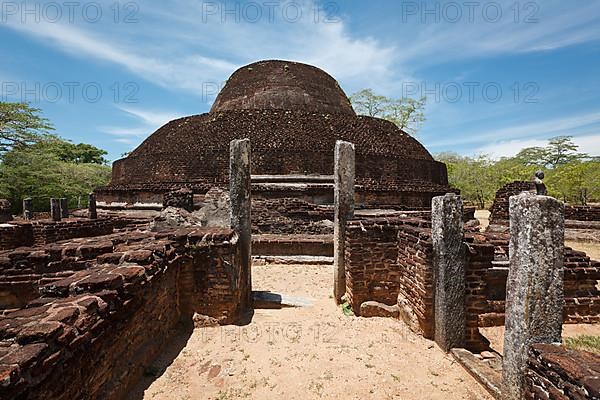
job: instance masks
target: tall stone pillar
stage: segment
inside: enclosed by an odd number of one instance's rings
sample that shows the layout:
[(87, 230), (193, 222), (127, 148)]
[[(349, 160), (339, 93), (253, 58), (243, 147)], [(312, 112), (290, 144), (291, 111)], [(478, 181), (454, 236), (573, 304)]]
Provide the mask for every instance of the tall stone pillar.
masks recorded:
[(33, 218), (33, 200), (30, 198), (25, 198), (23, 201), (23, 218), (26, 220), (32, 220)]
[(434, 337), (437, 344), (446, 352), (455, 347), (464, 347), (466, 334), (465, 281), (466, 256), (463, 231), (463, 205), (461, 197), (453, 193), (449, 193), (432, 199), (432, 237), (434, 258), (433, 263), (435, 287), (435, 330)]
[(93, 192), (88, 194), (88, 218), (91, 219), (97, 219), (97, 209), (96, 200), (96, 196)]
[(61, 219), (61, 214), (60, 199), (55, 198), (51, 198), (50, 202), (51, 207), (50, 208), (51, 219), (54, 221), (60, 221)]
[(354, 144), (343, 141), (337, 141), (335, 146), (334, 165), (334, 297), (337, 303), (341, 303), (343, 297), (346, 289), (344, 252), (345, 254), (345, 230), (346, 222), (354, 217), (354, 191), (355, 169), (355, 148)]
[(564, 205), (552, 197), (536, 195), (532, 193), (522, 193), (509, 199), (510, 227), (510, 264), (507, 285), (503, 369), (504, 399), (515, 400), (523, 398), (525, 374), (528, 350), (532, 343), (553, 343), (561, 341), (562, 317), (564, 303), (563, 284), (564, 218)]
[(250, 164), (251, 148), (249, 139), (231, 140), (230, 147), (230, 198), (231, 202), (230, 217), (231, 226), (239, 235), (241, 253), (242, 295), (242, 299), (245, 303), (241, 305), (245, 309), (251, 302), (251, 217), (251, 177)]
[(61, 218), (67, 218), (69, 217), (68, 200), (67, 198), (60, 198)]

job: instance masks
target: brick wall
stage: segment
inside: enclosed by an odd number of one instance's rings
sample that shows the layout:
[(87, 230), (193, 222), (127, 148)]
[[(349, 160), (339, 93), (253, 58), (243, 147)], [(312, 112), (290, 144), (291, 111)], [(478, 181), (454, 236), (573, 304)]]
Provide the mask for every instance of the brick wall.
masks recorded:
[[(505, 315), (506, 285), (509, 265), (505, 262), (494, 262), (495, 258), (505, 259), (507, 255), (508, 241), (508, 236), (499, 234), (489, 235), (467, 235), (468, 255), (466, 283), (467, 283), (467, 346), (473, 350), (482, 350), (487, 344), (487, 340), (479, 334), (479, 327), (504, 326)], [(565, 247), (564, 256), (564, 289), (565, 303), (563, 311), (563, 317), (564, 323), (600, 323), (600, 292), (597, 287), (600, 276), (600, 262), (592, 260), (584, 253)]]
[(7, 222), (12, 220), (11, 205), (11, 204), (8, 200), (4, 199), (0, 199), (0, 223), (2, 223)]
[(32, 225), (35, 245), (43, 245), (63, 240), (74, 238), (99, 236), (112, 233), (113, 229), (113, 222), (109, 219), (98, 219), (94, 220), (86, 219), (73, 219), (57, 221), (46, 220), (33, 222)]
[(67, 239), (82, 237), (89, 237), (105, 235), (112, 233), (114, 225), (111, 219), (99, 219), (95, 220), (70, 218), (59, 221), (45, 220), (37, 220), (30, 222), (25, 222), (11, 223), (10, 226), (0, 227), (0, 251), (26, 246), (30, 246), (34, 245), (39, 246)]
[(22, 246), (30, 246), (34, 244), (32, 224), (18, 224), (12, 223), (7, 226), (0, 226), (0, 251), (16, 248)]
[(544, 344), (535, 344), (530, 348), (525, 379), (525, 399), (533, 400), (600, 399), (600, 355), (584, 351), (570, 350), (558, 345)]
[[(516, 181), (506, 185), (497, 191), (494, 202), (491, 208), (490, 223), (494, 224), (507, 225), (509, 220), (509, 200), (510, 196), (517, 195), (524, 191), (535, 191), (535, 184), (531, 182)], [(600, 207), (596, 206), (587, 206), (567, 205), (565, 208), (565, 219), (569, 220), (584, 221), (600, 221)]]
[[(434, 308), (434, 282), (432, 260), (431, 226), (428, 220), (391, 217), (387, 218), (373, 218), (349, 221), (346, 227), (346, 293), (353, 310), (358, 316), (361, 304), (365, 301), (372, 300), (391, 305), (398, 303), (401, 307), (401, 314), (406, 311), (411, 315), (410, 327), (428, 338), (433, 338)], [(465, 307), (467, 317), (466, 348), (475, 351), (482, 351), (489, 343), (479, 332), (480, 327), (504, 325), (508, 252), (508, 236), (504, 234), (484, 234), (468, 232), (464, 235), (467, 251)], [(565, 247), (564, 278), (565, 301), (564, 314), (564, 323), (600, 323), (600, 292), (597, 287), (600, 276), (600, 262), (591, 260), (583, 253)]]
[(333, 207), (317, 205), (297, 198), (280, 198), (276, 199), (261, 199), (253, 200), (251, 213), (253, 233), (261, 234), (265, 233), (276, 234), (333, 234)]
[[(158, 233), (130, 233), (63, 242), (35, 249), (0, 253), (0, 265), (5, 273), (7, 268), (19, 269), (28, 266), (39, 273), (39, 297), (30, 301), (27, 307), (0, 316), (0, 398), (22, 399), (31, 398), (73, 399), (78, 398), (125, 398), (127, 391), (160, 352), (180, 318), (190, 320), (192, 311), (202, 312), (227, 323), (237, 318), (245, 305), (241, 303), (243, 277), (238, 268), (237, 234), (227, 229), (183, 229), (175, 231)], [(65, 271), (67, 276), (44, 279), (51, 271), (79, 264), (78, 271)]]
[(346, 228), (346, 292), (353, 310), (358, 316), (362, 302), (372, 300), (391, 305), (398, 303), (399, 294), (407, 300), (411, 308), (416, 315), (421, 329), (426, 337), (433, 337), (433, 278), (431, 266), (432, 254), (430, 221), (407, 218), (371, 218), (360, 220), (349, 221)]
[(497, 191), (495, 197), (492, 207), (490, 209), (490, 224), (501, 224), (505, 225), (508, 224), (509, 216), (509, 200), (510, 196), (517, 195), (524, 191), (531, 191), (535, 190), (535, 184), (532, 182), (515, 181), (504, 186)]

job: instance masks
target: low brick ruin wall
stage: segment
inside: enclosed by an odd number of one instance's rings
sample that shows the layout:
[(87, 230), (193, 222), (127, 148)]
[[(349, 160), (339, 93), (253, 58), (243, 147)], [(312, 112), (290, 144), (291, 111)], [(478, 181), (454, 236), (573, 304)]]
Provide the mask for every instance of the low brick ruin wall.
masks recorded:
[(53, 221), (47, 220), (41, 221), (37, 221), (32, 224), (34, 240), (34, 245), (38, 246), (56, 242), (73, 238), (90, 237), (106, 235), (112, 233), (114, 227), (111, 219), (97, 219), (93, 220), (87, 219), (77, 219), (73, 218), (59, 221)]
[(299, 255), (310, 256), (320, 256), (333, 257), (333, 235), (280, 235), (264, 234), (262, 235), (252, 235), (252, 249), (253, 255), (264, 256), (295, 256)]
[(73, 238), (101, 236), (109, 234), (113, 232), (114, 226), (112, 219), (99, 219), (93, 220), (82, 218), (72, 218), (59, 221), (43, 220), (28, 222), (19, 222), (7, 224), (4, 226), (0, 226), (0, 251), (7, 250), (19, 247), (25, 247), (34, 245), (39, 246)]
[[(503, 258), (507, 255), (508, 241), (508, 236), (492, 235), (488, 237), (484, 235), (467, 235), (467, 264), (466, 287), (467, 327), (467, 347), (474, 350), (483, 350), (488, 344), (487, 339), (483, 338), (479, 332), (480, 327), (502, 326), (505, 322), (506, 285), (508, 273), (508, 262), (495, 262), (499, 254)], [(565, 324), (586, 323), (600, 323), (600, 292), (597, 287), (600, 276), (600, 262), (592, 260), (584, 253), (565, 247), (564, 256), (564, 290), (565, 302), (563, 312), (563, 320)]]
[(390, 305), (405, 302), (417, 320), (419, 330), (428, 338), (433, 337), (433, 280), (431, 230), (429, 221), (409, 218), (373, 218), (360, 220), (349, 221), (346, 228), (346, 292), (353, 311), (359, 316), (360, 306), (364, 301), (376, 301)]
[[(431, 238), (431, 226), (428, 220), (409, 218), (390, 217), (386, 218), (371, 218), (349, 221), (346, 227), (346, 291), (349, 302), (355, 314), (360, 315), (360, 305), (366, 301), (376, 301), (390, 305), (399, 304), (401, 317), (416, 331), (428, 338), (433, 338), (434, 322), (434, 297), (433, 252)], [(479, 333), (479, 328), (504, 325), (508, 252), (508, 236), (503, 234), (483, 234), (467, 231), (464, 238), (467, 249), (466, 278), (466, 347), (472, 350), (484, 350), (489, 342)], [(600, 323), (600, 292), (597, 287), (600, 276), (600, 262), (592, 260), (584, 253), (565, 248), (564, 263), (564, 290), (565, 295), (564, 318), (565, 323)]]
[[(509, 215), (509, 200), (510, 196), (517, 195), (524, 191), (535, 191), (535, 186), (534, 182), (516, 181), (506, 185), (497, 191), (493, 204), (490, 210), (490, 224), (508, 225)], [(575, 221), (600, 221), (600, 207), (596, 206), (565, 205), (565, 219)]]
[(23, 246), (31, 246), (34, 242), (32, 224), (17, 224), (11, 223), (0, 226), (0, 251), (5, 250), (12, 249)]
[(570, 350), (558, 345), (546, 344), (534, 344), (529, 351), (525, 381), (525, 399), (533, 400), (600, 399), (600, 355), (584, 351)]
[[(37, 275), (38, 296), (22, 308), (0, 317), (0, 398), (20, 399), (35, 398), (69, 399), (84, 398), (126, 398), (127, 391), (142, 375), (145, 369), (158, 354), (181, 319), (191, 320), (192, 313), (197, 312), (216, 318), (222, 323), (229, 323), (238, 318), (247, 305), (243, 303), (245, 275), (239, 269), (237, 235), (229, 229), (184, 229), (159, 233), (133, 233), (115, 234), (93, 239), (79, 239), (26, 250), (0, 253), (1, 272), (3, 276), (19, 272)], [(9, 290), (18, 291), (18, 286), (9, 286)], [(61, 270), (62, 276), (52, 275)]]
[(253, 199), (251, 213), (253, 234), (315, 234), (319, 235), (328, 234), (333, 234), (333, 223), (334, 211), (332, 206), (317, 205), (300, 199), (287, 198), (269, 199)]

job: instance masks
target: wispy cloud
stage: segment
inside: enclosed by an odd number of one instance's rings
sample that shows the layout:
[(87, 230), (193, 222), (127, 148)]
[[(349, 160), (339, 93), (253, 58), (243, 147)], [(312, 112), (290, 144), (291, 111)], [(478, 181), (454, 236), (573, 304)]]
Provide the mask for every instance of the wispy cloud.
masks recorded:
[[(472, 154), (485, 154), (497, 159), (501, 157), (510, 157), (515, 155), (524, 148), (533, 147), (542, 147), (548, 145), (548, 140), (530, 139), (514, 139), (516, 140), (494, 142), (476, 149)], [(573, 138), (574, 143), (579, 146), (579, 151), (595, 156), (600, 156), (600, 132), (598, 133), (581, 136), (577, 136)]]
[[(201, 95), (206, 83), (222, 83), (234, 69), (249, 62), (267, 58), (280, 58), (312, 63), (324, 68), (341, 80), (360, 80), (375, 87), (387, 88), (392, 75), (392, 67), (395, 51), (394, 45), (383, 45), (370, 37), (352, 37), (342, 21), (334, 23), (315, 23), (312, 13), (307, 10), (314, 5), (306, 3), (302, 20), (294, 23), (282, 20), (282, 13), (275, 13), (275, 20), (264, 24), (240, 23), (221, 23), (219, 16), (203, 22), (198, 4), (187, 0), (172, 0), (158, 4), (147, 11), (148, 22), (143, 30), (131, 29), (124, 31), (119, 27), (96, 24), (79, 25), (41, 22), (37, 23), (26, 23), (10, 20), (4, 26), (42, 41), (75, 57), (89, 57), (121, 66), (147, 80), (168, 88), (181, 89)], [(181, 9), (190, 10), (182, 16)], [(169, 25), (168, 31), (160, 27)]]
[(120, 143), (132, 146), (140, 143), (143, 139), (168, 122), (174, 119), (181, 117), (181, 114), (176, 112), (169, 112), (153, 110), (146, 110), (137, 108), (118, 106), (117, 108), (130, 117), (135, 125), (121, 126), (107, 126), (98, 128), (100, 131), (115, 137), (113, 140)]
[(512, 138), (521, 140), (525, 137), (534, 138), (538, 137), (547, 138), (552, 136), (573, 134), (573, 130), (588, 127), (591, 125), (600, 124), (600, 111), (584, 114), (514, 125), (498, 129), (482, 131), (480, 128), (478, 131), (463, 132), (460, 138), (448, 139), (433, 141), (428, 144), (437, 147), (461, 144), (475, 144), (501, 140), (514, 139)]

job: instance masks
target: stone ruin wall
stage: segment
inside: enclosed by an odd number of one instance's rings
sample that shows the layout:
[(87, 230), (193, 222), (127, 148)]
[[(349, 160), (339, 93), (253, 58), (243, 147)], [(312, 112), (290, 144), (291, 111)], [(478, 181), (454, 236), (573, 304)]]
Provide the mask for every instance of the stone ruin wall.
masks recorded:
[(116, 234), (90, 239), (77, 239), (35, 248), (14, 250), (0, 253), (0, 273), (3, 283), (3, 307), (22, 307), (14, 311), (6, 310), (0, 318), (0, 398), (22, 399), (31, 398), (46, 398), (61, 399), (126, 397), (127, 389), (142, 376), (144, 370), (159, 353), (181, 319), (190, 321), (193, 311), (216, 318), (220, 323), (230, 323), (239, 317), (245, 306), (241, 298), (245, 276), (239, 269), (237, 235), (229, 229), (182, 229), (160, 233), (134, 232)]
[(59, 221), (43, 220), (28, 222), (21, 221), (17, 222), (13, 222), (7, 226), (0, 226), (0, 251), (7, 250), (19, 247), (40, 246), (59, 241), (74, 238), (99, 236), (112, 233), (114, 228), (114, 223), (112, 219), (100, 219), (92, 220), (81, 218), (72, 218)]
[[(355, 314), (360, 315), (360, 305), (366, 301), (375, 301), (390, 305), (398, 304), (403, 318), (413, 329), (428, 338), (433, 338), (434, 322), (433, 252), (431, 238), (431, 221), (412, 218), (370, 218), (350, 221), (346, 227), (346, 290), (348, 300)], [(504, 325), (507, 269), (504, 265), (508, 255), (508, 236), (499, 234), (482, 234), (467, 231), (464, 242), (467, 247), (466, 282), (466, 296), (465, 303), (467, 319), (466, 346), (470, 349), (480, 351), (487, 347), (488, 342), (479, 332), (480, 327)], [(600, 262), (591, 260), (585, 254), (565, 247), (564, 264), (564, 286), (565, 294), (564, 323), (600, 323), (600, 292), (596, 286), (600, 277)]]
[[(535, 191), (535, 186), (534, 182), (515, 181), (504, 186), (496, 192), (494, 202), (490, 210), (491, 213), (490, 218), (490, 224), (508, 225), (509, 217), (509, 200), (510, 196), (517, 195), (524, 191)], [(600, 207), (596, 206), (565, 205), (565, 219), (577, 221), (600, 221)]]

